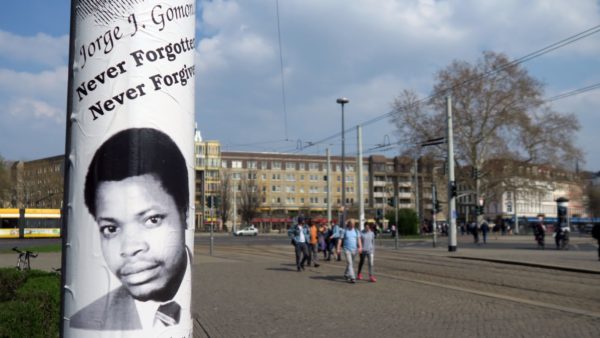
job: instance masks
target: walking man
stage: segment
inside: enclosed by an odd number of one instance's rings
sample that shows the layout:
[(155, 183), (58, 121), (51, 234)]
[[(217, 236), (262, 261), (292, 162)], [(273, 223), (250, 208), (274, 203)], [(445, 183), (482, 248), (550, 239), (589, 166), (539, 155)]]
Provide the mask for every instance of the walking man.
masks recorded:
[(292, 226), (288, 232), (288, 236), (291, 237), (295, 248), (295, 254), (297, 271), (299, 272), (305, 269), (304, 265), (309, 259), (309, 254), (307, 244), (309, 237), (308, 229), (304, 223), (304, 219), (300, 216), (296, 225)]
[(340, 239), (337, 245), (337, 250), (338, 257), (341, 253), (342, 246), (343, 247), (346, 260), (347, 264), (344, 276), (349, 282), (354, 283), (356, 279), (353, 266), (353, 262), (356, 255), (362, 253), (362, 244), (361, 244), (359, 231), (355, 227), (355, 219), (349, 219), (344, 230), (342, 230), (342, 234)]

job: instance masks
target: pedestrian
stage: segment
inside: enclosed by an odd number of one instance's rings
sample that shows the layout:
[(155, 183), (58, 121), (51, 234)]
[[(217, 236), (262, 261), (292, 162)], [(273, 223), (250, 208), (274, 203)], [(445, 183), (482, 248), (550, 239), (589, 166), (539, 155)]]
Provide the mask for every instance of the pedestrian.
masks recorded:
[(487, 235), (489, 231), (489, 225), (487, 220), (484, 220), (482, 224), (481, 225), (481, 230), (483, 242), (483, 244), (486, 244), (487, 242)]
[(326, 223), (321, 223), (319, 227), (318, 228), (318, 251), (322, 252), (323, 254), (323, 259), (327, 259), (327, 249), (325, 235), (326, 237), (327, 228)]
[(374, 254), (375, 244), (374, 240), (375, 226), (373, 223), (367, 223), (365, 230), (361, 235), (362, 246), (362, 250), (359, 261), (357, 279), (362, 281), (362, 275), (361, 271), (366, 257), (368, 261), (369, 281), (372, 282), (376, 282), (376, 279), (373, 273), (374, 259)]
[(309, 257), (308, 263), (309, 267), (313, 263), (314, 267), (319, 267), (318, 260), (318, 229), (315, 223), (313, 222), (312, 221), (309, 230), (309, 240), (308, 244), (309, 252), (310, 256)]
[(478, 244), (479, 240), (478, 227), (477, 222), (471, 222), (470, 225), (469, 230), (471, 233), (473, 237), (475, 245), (476, 244)]
[(593, 226), (592, 231), (592, 236), (597, 240), (598, 248), (598, 257), (600, 261), (600, 223), (597, 223)]
[[(334, 251), (337, 257), (336, 261), (341, 261), (340, 253), (335, 250), (338, 246), (342, 230), (339, 226), (339, 225), (334, 223), (331, 229), (331, 234), (329, 238), (330, 240), (330, 252), (333, 253)], [(331, 260), (331, 254), (327, 260)]]
[(297, 271), (299, 272), (305, 269), (304, 264), (309, 260), (309, 254), (307, 244), (309, 237), (308, 229), (304, 223), (304, 219), (301, 217), (299, 217), (296, 225), (292, 226), (288, 231), (288, 236), (292, 238), (292, 243), (295, 248), (295, 255)]
[(347, 263), (345, 271), (344, 276), (350, 283), (355, 283), (355, 276), (354, 272), (353, 263), (355, 257), (362, 252), (362, 246), (359, 231), (355, 227), (355, 219), (351, 219), (347, 222), (345, 230), (343, 230), (337, 245), (337, 250), (338, 258), (341, 253), (342, 246)]

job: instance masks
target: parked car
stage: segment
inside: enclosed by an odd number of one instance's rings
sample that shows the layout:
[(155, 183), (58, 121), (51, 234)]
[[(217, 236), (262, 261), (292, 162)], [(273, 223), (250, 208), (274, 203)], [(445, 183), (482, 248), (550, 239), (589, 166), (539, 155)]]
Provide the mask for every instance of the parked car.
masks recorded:
[(253, 226), (249, 226), (238, 230), (233, 233), (235, 237), (236, 236), (257, 236), (258, 232), (258, 230)]

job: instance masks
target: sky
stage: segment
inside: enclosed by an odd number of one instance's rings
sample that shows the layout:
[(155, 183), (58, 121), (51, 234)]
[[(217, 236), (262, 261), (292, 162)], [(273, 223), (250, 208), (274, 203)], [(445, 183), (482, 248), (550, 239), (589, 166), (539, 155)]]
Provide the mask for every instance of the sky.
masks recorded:
[[(345, 106), (346, 154), (356, 154), (356, 131), (352, 127), (383, 116), (390, 111), (393, 100), (405, 89), (413, 90), (423, 98), (431, 94), (435, 74), (456, 59), (476, 63), (484, 51), (500, 52), (516, 59), (600, 24), (600, 2), (596, 0), (488, 0), (484, 1), (470, 0), (261, 0), (229, 1), (197, 1), (196, 34), (196, 121), (204, 139), (219, 140), (225, 150), (268, 151), (323, 155), (326, 148), (331, 148), (333, 155), (340, 152), (341, 137), (331, 137), (341, 132), (341, 108), (335, 99), (346, 96), (350, 101)], [(8, 160), (31, 160), (64, 153), (66, 111), (70, 0), (22, 0), (4, 2), (0, 18), (0, 155)], [(544, 97), (549, 98), (562, 93), (600, 83), (600, 32), (522, 64), (529, 74), (545, 84)], [(600, 93), (599, 89), (548, 103), (554, 111), (576, 114), (581, 126), (574, 139), (585, 153), (584, 170), (600, 171)], [(381, 118), (379, 122), (363, 125), (363, 150), (367, 156), (376, 145), (396, 138), (394, 127), (388, 118)], [(394, 148), (380, 154), (394, 157)], [(328, 139), (316, 145), (309, 144)]]

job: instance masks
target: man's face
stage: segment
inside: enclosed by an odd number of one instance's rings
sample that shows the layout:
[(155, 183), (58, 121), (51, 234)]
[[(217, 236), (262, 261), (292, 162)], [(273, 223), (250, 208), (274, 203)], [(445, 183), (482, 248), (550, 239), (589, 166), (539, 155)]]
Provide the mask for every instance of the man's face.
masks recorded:
[(174, 200), (163, 188), (159, 180), (152, 175), (147, 174), (139, 176), (133, 176), (120, 181), (104, 181), (100, 183), (96, 192), (96, 220), (100, 231), (102, 251), (106, 262), (111, 271), (118, 277), (134, 298), (143, 301), (149, 300), (164, 301), (171, 299), (178, 290), (186, 268), (186, 256), (184, 231), (185, 227), (184, 220), (180, 214)]

